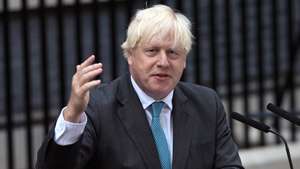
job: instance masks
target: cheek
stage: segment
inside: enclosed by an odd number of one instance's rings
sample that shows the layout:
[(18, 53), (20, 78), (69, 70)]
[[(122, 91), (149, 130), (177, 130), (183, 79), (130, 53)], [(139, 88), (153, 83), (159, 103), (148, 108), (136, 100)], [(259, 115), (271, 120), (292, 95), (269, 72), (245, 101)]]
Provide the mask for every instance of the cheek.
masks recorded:
[(149, 77), (149, 75), (151, 71), (152, 70), (148, 68), (146, 64), (135, 62), (136, 63), (132, 65), (132, 70), (135, 72), (133, 72), (137, 77), (138, 78), (143, 81), (147, 81), (147, 80)]
[(155, 62), (154, 62), (150, 60), (139, 60), (141, 61), (137, 62), (136, 66), (139, 68), (141, 74), (142, 73), (150, 73), (155, 67)]
[(179, 62), (173, 64), (174, 66), (173, 65), (174, 72), (176, 72), (178, 74), (182, 73), (184, 70), (186, 66), (186, 63), (184, 62), (177, 63)]

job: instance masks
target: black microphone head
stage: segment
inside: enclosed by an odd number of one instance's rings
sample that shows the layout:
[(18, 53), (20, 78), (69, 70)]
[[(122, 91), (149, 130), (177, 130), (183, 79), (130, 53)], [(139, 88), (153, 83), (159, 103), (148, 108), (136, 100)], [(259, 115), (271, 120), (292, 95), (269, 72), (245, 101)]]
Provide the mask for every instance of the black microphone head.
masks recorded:
[(267, 109), (276, 114), (295, 124), (300, 125), (300, 119), (294, 116), (290, 113), (289, 113), (286, 111), (277, 106), (273, 105), (275, 104), (270, 103), (267, 105)]
[(234, 112), (231, 113), (231, 118), (232, 118), (246, 124), (251, 126), (257, 129), (267, 133), (268, 132), (270, 131), (270, 127), (269, 126), (251, 119), (241, 115), (241, 114)]
[(273, 112), (277, 114), (281, 114), (283, 110), (277, 106), (273, 105), (275, 104), (270, 103), (268, 104), (267, 105), (267, 109), (271, 111), (272, 112)]

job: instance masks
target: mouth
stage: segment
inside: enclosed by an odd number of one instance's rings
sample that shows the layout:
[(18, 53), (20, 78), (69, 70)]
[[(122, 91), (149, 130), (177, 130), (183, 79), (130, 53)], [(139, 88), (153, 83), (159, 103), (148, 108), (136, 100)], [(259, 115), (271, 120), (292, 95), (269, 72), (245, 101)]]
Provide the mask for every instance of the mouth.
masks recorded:
[(163, 73), (155, 73), (157, 74), (153, 74), (153, 78), (154, 77), (159, 80), (164, 80), (170, 78), (170, 75)]

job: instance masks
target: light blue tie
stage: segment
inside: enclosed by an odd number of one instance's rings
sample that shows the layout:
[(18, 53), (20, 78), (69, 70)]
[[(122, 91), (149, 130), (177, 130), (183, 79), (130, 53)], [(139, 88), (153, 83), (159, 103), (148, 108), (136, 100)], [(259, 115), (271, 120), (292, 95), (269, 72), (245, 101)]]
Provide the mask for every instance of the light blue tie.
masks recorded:
[(152, 116), (151, 129), (152, 131), (159, 156), (162, 168), (163, 169), (171, 169), (171, 166), (170, 153), (165, 135), (162, 128), (161, 129), (160, 120), (160, 113), (164, 104), (161, 100), (160, 102), (154, 102), (152, 105), (152, 112), (150, 109)]

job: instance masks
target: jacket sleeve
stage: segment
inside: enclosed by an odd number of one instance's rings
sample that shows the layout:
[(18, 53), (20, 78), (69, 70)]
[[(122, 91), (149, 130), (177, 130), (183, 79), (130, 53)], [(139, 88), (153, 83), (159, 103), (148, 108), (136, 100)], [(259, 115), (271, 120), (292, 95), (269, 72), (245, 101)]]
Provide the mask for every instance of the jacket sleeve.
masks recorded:
[(84, 132), (80, 139), (75, 143), (70, 145), (62, 146), (57, 144), (54, 140), (54, 127), (52, 127), (48, 135), (45, 139), (43, 143), (38, 152), (36, 165), (36, 169), (57, 169), (61, 168), (66, 169), (72, 169), (76, 168), (80, 169), (85, 167), (92, 157), (94, 153), (94, 145), (95, 133), (91, 124), (88, 122)]
[(231, 131), (229, 127), (226, 114), (223, 106), (217, 94), (215, 94), (217, 110), (216, 119), (216, 148), (215, 165), (214, 169), (243, 169), (240, 158), (238, 152), (238, 148), (236, 144), (232, 138)]
[(58, 145), (54, 140), (55, 125), (52, 126), (48, 134), (44, 140), (38, 152), (37, 156), (36, 169), (81, 169), (86, 168), (86, 166), (90, 164), (95, 153), (96, 147), (95, 149), (96, 137), (96, 131), (92, 119), (91, 114), (96, 114), (96, 107), (94, 103), (93, 105), (93, 100), (91, 100), (86, 111), (87, 117), (87, 123), (83, 133), (78, 141), (73, 144), (64, 146)]

